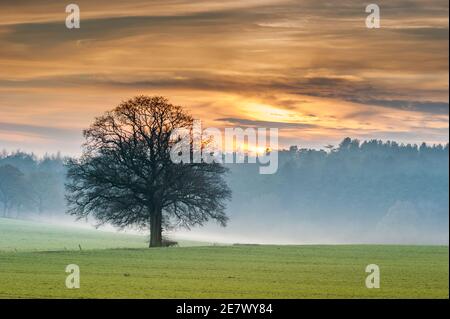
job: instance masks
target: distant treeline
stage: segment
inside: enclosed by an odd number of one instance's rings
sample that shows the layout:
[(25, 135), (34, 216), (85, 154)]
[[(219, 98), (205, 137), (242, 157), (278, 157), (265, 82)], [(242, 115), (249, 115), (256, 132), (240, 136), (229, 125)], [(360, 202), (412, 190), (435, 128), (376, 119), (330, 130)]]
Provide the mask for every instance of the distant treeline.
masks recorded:
[[(372, 236), (378, 241), (398, 241), (403, 238), (408, 242), (415, 238), (421, 240), (432, 234), (437, 242), (448, 237), (449, 195), (449, 145), (407, 145), (376, 140), (361, 142), (355, 139), (345, 138), (337, 147), (329, 146), (324, 150), (299, 149), (294, 146), (287, 150), (279, 153), (279, 168), (276, 175), (259, 175), (257, 169), (247, 164), (239, 165), (231, 165), (230, 186), (233, 191), (233, 200), (229, 208), (232, 220), (238, 218), (238, 225), (252, 225), (248, 230), (281, 226), (278, 232), (287, 233), (291, 229), (292, 236), (300, 235), (311, 230), (311, 238), (321, 230), (325, 235), (342, 240), (361, 241)], [(294, 229), (296, 225), (311, 225), (311, 229), (299, 228)]]
[[(263, 226), (270, 220), (276, 223), (283, 220), (293, 224), (313, 223), (317, 225), (341, 225), (362, 231), (371, 229), (414, 232), (418, 229), (434, 232), (446, 232), (448, 237), (449, 173), (449, 145), (407, 145), (376, 140), (361, 142), (346, 137), (337, 147), (329, 146), (324, 150), (300, 149), (295, 146), (279, 153), (279, 169), (275, 175), (259, 175), (258, 165), (246, 164), (229, 165), (231, 171), (227, 179), (234, 194), (228, 209), (231, 219)], [(39, 157), (21, 152), (10, 153), (2, 152), (0, 156), (0, 216), (15, 217), (25, 217), (31, 214), (64, 214), (65, 209), (64, 192), (65, 175), (64, 158), (58, 155)]]
[(40, 158), (32, 154), (25, 153), (20, 151), (9, 153), (4, 151), (0, 153), (0, 216), (14, 218), (25, 218), (35, 215), (43, 215), (50, 216), (56, 214), (64, 214), (65, 208), (64, 187), (66, 176), (66, 170), (64, 164), (64, 160), (59, 154), (55, 155), (47, 155)]

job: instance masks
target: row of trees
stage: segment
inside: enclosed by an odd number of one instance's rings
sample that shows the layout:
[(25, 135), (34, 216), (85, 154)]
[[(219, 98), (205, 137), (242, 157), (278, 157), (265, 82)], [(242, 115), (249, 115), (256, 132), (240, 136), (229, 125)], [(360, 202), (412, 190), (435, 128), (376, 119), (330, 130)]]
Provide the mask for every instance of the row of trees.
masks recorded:
[[(280, 167), (276, 175), (260, 175), (256, 166), (246, 164), (229, 166), (230, 173), (226, 179), (234, 193), (234, 197), (228, 210), (234, 218), (243, 219), (248, 218), (263, 221), (278, 214), (293, 220), (324, 221), (358, 221), (366, 225), (377, 224), (389, 215), (395, 214), (399, 207), (408, 207), (409, 215), (423, 213), (425, 220), (420, 220), (421, 224), (445, 225), (448, 218), (448, 179), (449, 145), (412, 145), (374, 140), (361, 142), (355, 139), (346, 138), (338, 146), (328, 146), (326, 150), (300, 149), (294, 146), (279, 153)], [(41, 158), (21, 152), (9, 153), (2, 151), (0, 155), (0, 216), (24, 218), (34, 214), (64, 215), (66, 208), (64, 196), (67, 170), (64, 164), (66, 160), (59, 155), (45, 156)]]
[(0, 216), (24, 218), (33, 215), (38, 215), (63, 214), (65, 210), (64, 189), (64, 185), (66, 178), (66, 169), (64, 165), (64, 160), (59, 154), (55, 155), (49, 155), (39, 158), (33, 154), (28, 154), (20, 151), (9, 153), (3, 150), (0, 154)]
[[(82, 156), (76, 159), (64, 159), (58, 155), (41, 158), (20, 152), (0, 154), (0, 201), (3, 205), (3, 216), (19, 216), (26, 213), (67, 212), (78, 217), (93, 216), (99, 223), (107, 223), (120, 227), (135, 226), (149, 228), (151, 235), (150, 246), (161, 246), (162, 230), (175, 226), (192, 227), (214, 220), (225, 226), (229, 214), (242, 221), (241, 225), (257, 227), (264, 224), (274, 225), (273, 220), (287, 219), (290, 225), (298, 225), (306, 221), (319, 225), (332, 224), (338, 232), (351, 225), (360, 231), (380, 226), (394, 227), (394, 231), (411, 222), (432, 232), (448, 233), (449, 145), (408, 145), (374, 140), (362, 142), (347, 137), (337, 146), (327, 146), (325, 150), (299, 149), (295, 146), (279, 153), (279, 170), (275, 175), (260, 175), (256, 164), (233, 164), (228, 167), (213, 163), (174, 163), (171, 159), (171, 149), (178, 141), (172, 139), (172, 133), (179, 129), (192, 130), (193, 118), (179, 106), (172, 105), (163, 97), (138, 96), (122, 103), (114, 109), (97, 118), (84, 133), (85, 139)], [(234, 195), (231, 205), (226, 209), (225, 203), (231, 196), (231, 189)], [(229, 168), (231, 175), (225, 175)]]
[(415, 229), (423, 234), (448, 235), (449, 179), (449, 145), (415, 145), (373, 140), (360, 142), (356, 139), (345, 138), (338, 146), (330, 146), (322, 150), (300, 149), (295, 146), (279, 154), (279, 168), (277, 174), (270, 176), (259, 175), (257, 169), (250, 165), (231, 165), (230, 185), (233, 190), (233, 201), (228, 209), (232, 213), (230, 217), (238, 223), (244, 225), (254, 220), (255, 228), (267, 226), (267, 221), (276, 219), (280, 224), (285, 219), (284, 232), (296, 225), (308, 224), (317, 226), (317, 233), (326, 229), (326, 235), (340, 236), (347, 232), (349, 237), (355, 238), (357, 232), (365, 235), (376, 232), (380, 229), (389, 229), (394, 234), (400, 235), (403, 229)]

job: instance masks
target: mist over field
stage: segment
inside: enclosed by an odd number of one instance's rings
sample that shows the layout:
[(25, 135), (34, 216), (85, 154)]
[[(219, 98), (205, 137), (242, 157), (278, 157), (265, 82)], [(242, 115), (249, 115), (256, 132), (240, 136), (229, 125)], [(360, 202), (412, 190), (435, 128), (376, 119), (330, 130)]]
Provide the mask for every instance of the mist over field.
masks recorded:
[[(448, 146), (402, 145), (392, 142), (370, 141), (364, 142), (345, 138), (337, 147), (328, 147), (327, 151), (293, 148), (279, 152), (279, 165), (277, 173), (272, 175), (260, 175), (257, 164), (227, 164), (230, 170), (226, 178), (234, 194), (226, 209), (230, 219), (226, 228), (208, 222), (204, 228), (196, 227), (188, 231), (181, 229), (167, 229), (167, 234), (172, 237), (214, 242), (237, 243), (307, 244), (322, 243), (390, 243), (413, 244), (448, 244), (449, 233), (448, 222), (448, 201), (449, 163)], [(81, 227), (90, 227), (95, 224), (95, 220), (74, 222), (74, 217), (65, 214), (64, 185), (66, 181), (64, 159), (61, 155), (38, 157), (20, 152), (12, 153), (3, 152), (0, 158), (0, 213), (1, 217), (39, 220), (52, 223), (71, 224)], [(111, 231), (113, 227), (106, 225), (102, 228)]]
[(230, 225), (225, 229), (209, 227), (198, 232), (225, 239), (234, 238), (249, 242), (294, 244), (315, 243), (390, 243), (413, 244), (448, 244), (448, 180), (448, 146), (428, 147), (424, 144), (419, 147), (374, 141), (361, 143), (356, 140), (346, 139), (335, 149), (330, 152), (293, 148), (280, 154), (280, 166), (276, 175), (259, 175), (255, 169), (247, 165), (231, 168), (230, 183), (233, 190), (233, 202), (229, 205)]

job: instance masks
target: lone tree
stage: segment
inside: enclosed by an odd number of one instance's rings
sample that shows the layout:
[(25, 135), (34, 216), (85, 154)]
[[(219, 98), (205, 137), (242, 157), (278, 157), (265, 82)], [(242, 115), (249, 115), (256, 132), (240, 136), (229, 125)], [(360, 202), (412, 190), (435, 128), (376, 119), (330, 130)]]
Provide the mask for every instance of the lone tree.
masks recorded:
[(83, 155), (78, 159), (69, 160), (68, 165), (67, 199), (69, 206), (68, 213), (83, 219), (91, 214), (102, 224), (109, 223), (120, 228), (131, 226), (150, 229), (150, 247), (160, 247), (162, 243), (162, 230), (172, 227), (182, 227), (189, 228), (195, 225), (202, 225), (211, 218), (225, 226), (228, 219), (225, 213), (225, 201), (231, 197), (231, 192), (224, 179), (226, 168), (217, 163), (176, 163), (171, 160), (170, 153), (177, 141), (173, 139), (172, 133), (179, 129), (192, 129), (193, 119), (181, 107), (170, 104), (165, 97), (138, 96), (122, 103), (114, 109), (97, 118), (90, 128), (84, 131)]

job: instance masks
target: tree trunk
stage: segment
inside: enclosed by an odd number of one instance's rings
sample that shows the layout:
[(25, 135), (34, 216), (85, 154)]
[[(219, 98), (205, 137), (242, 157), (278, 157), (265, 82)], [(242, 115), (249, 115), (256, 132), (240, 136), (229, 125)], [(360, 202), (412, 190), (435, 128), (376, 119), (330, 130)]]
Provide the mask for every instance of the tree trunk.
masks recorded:
[(161, 247), (162, 245), (162, 212), (160, 209), (156, 209), (158, 210), (153, 211), (150, 218), (150, 243), (149, 247)]

